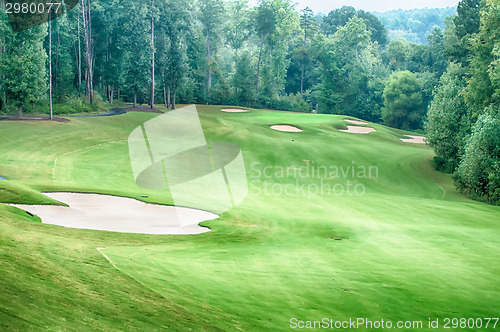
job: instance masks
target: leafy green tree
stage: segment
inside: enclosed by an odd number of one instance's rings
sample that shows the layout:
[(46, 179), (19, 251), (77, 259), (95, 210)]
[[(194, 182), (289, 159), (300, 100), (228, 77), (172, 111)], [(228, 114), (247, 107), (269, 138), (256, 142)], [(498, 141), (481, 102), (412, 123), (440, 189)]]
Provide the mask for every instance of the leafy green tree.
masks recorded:
[(127, 51), (126, 54), (125, 67), (128, 92), (133, 98), (134, 107), (136, 107), (138, 102), (145, 102), (144, 96), (149, 87), (151, 80), (150, 74), (151, 64), (151, 52), (150, 31), (150, 14), (149, 1), (136, 2), (128, 1), (124, 3), (124, 11), (125, 15), (123, 25), (123, 34), (127, 36), (125, 47)]
[(207, 79), (207, 93), (210, 93), (212, 85), (212, 75), (215, 69), (216, 63), (217, 44), (219, 40), (219, 34), (221, 26), (221, 20), (224, 7), (222, 0), (199, 0), (199, 14), (198, 18), (203, 25), (206, 39)]
[(421, 89), (416, 75), (408, 71), (401, 71), (395, 72), (389, 77), (383, 93), (385, 107), (382, 110), (382, 117), (385, 124), (392, 127), (409, 130), (420, 128), (425, 111), (423, 104)]
[(371, 84), (372, 80), (376, 80), (376, 73), (381, 58), (370, 40), (370, 35), (363, 20), (354, 16), (345, 26), (339, 29), (334, 35), (319, 41), (318, 46), (318, 60), (321, 65), (320, 69), (321, 75), (319, 87), (320, 92), (318, 98), (320, 103), (319, 111), (323, 113), (344, 114), (355, 116), (369, 120), (379, 118), (378, 109), (369, 108), (375, 105), (377, 84)]
[(260, 71), (262, 60), (263, 50), (265, 43), (270, 41), (270, 36), (275, 33), (277, 23), (273, 8), (268, 0), (264, 0), (260, 2), (260, 3), (255, 12), (254, 19), (256, 33), (260, 40), (259, 55), (257, 65), (256, 83), (255, 84), (256, 96), (259, 92), (259, 85)]
[(470, 137), (465, 148), (465, 152), (464, 157), (454, 176), (458, 189), (473, 198), (481, 200), (493, 204), (500, 205), (500, 113), (498, 107), (490, 107), (486, 113), (481, 115), (475, 124)]
[(28, 104), (32, 104), (36, 101), (44, 98), (47, 91), (47, 72), (46, 67), (47, 55), (43, 46), (43, 42), (47, 34), (47, 26), (44, 24), (30, 29), (13, 33), (8, 33), (5, 37), (5, 47), (0, 64), (0, 73), (4, 78), (2, 81), (2, 91), (4, 91), (7, 101), (16, 106), (18, 111), (17, 116), (22, 118), (23, 112), (23, 107)]
[(346, 25), (348, 21), (355, 17), (362, 18), (369, 32), (370, 32), (370, 37), (373, 42), (377, 42), (381, 45), (386, 45), (388, 41), (387, 31), (385, 27), (376, 16), (368, 12), (361, 10), (356, 11), (355, 7), (348, 6), (344, 6), (340, 8), (332, 11), (323, 20), (322, 25), (322, 29), (325, 34), (330, 35), (334, 34), (341, 27)]
[(467, 100), (476, 110), (481, 111), (486, 107), (493, 103), (500, 103), (499, 92), (500, 88), (496, 78), (498, 74), (498, 51), (500, 48), (500, 3), (493, 1), (489, 1), (482, 11), (482, 17), (479, 32), (470, 39), (472, 46), (472, 55), (470, 59), (470, 70), (471, 76), (467, 90)]
[(182, 35), (190, 27), (191, 17), (189, 13), (189, 9), (186, 5), (174, 0), (171, 0), (160, 3), (160, 12), (161, 10), (160, 20), (163, 24), (161, 25), (160, 30), (163, 36), (163, 51), (160, 55), (159, 64), (163, 67), (160, 69), (164, 86), (164, 95), (166, 85), (169, 99), (171, 90), (173, 96), (171, 104), (172, 109), (175, 109), (177, 90), (179, 84), (183, 78), (186, 72), (185, 47), (182, 41)]
[(239, 50), (243, 48), (245, 43), (249, 38), (251, 34), (251, 13), (248, 7), (248, 0), (233, 0), (228, 3), (228, 7), (226, 12), (227, 18), (227, 22), (224, 27), (224, 30), (227, 43), (235, 50), (236, 55), (238, 55)]
[(480, 24), (480, 11), (483, 5), (483, 0), (461, 0), (457, 7), (457, 15), (452, 19), (453, 25), (450, 26), (454, 29), (448, 38), (446, 51), (451, 61), (460, 62), (463, 66), (468, 66), (470, 51), (470, 38), (474, 35), (479, 32)]
[(250, 55), (247, 50), (237, 57), (235, 73), (232, 79), (232, 84), (234, 88), (234, 96), (236, 103), (245, 106), (250, 106), (254, 98), (254, 73), (251, 66)]
[(453, 173), (458, 166), (464, 152), (464, 146), (467, 136), (470, 134), (472, 123), (470, 107), (466, 104), (463, 92), (466, 86), (465, 72), (461, 65), (452, 63), (445, 74), (441, 78), (440, 83), (433, 100), (429, 108), (425, 128), (427, 135), (428, 144), (434, 149), (436, 156), (433, 160), (434, 166), (439, 170), (449, 173)]

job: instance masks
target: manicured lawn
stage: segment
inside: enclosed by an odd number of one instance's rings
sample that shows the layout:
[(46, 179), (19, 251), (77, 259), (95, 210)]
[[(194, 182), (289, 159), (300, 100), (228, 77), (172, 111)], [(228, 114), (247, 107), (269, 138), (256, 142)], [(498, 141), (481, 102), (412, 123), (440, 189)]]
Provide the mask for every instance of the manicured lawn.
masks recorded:
[[(0, 204), (0, 329), (25, 330), (160, 330), (167, 327), (177, 330), (288, 330), (291, 317), (303, 320), (366, 318), (373, 320), (420, 320), (427, 324), (428, 319), (498, 317), (500, 310), (499, 262), (500, 208), (468, 200), (456, 192), (450, 178), (433, 170), (428, 164), (433, 152), (427, 146), (400, 142), (405, 132), (370, 124), (377, 131), (368, 135), (342, 133), (336, 129), (345, 127), (344, 116), (303, 114), (254, 110), (248, 113), (223, 113), (220, 106), (198, 106), (207, 142), (226, 141), (238, 144), (243, 151), (250, 188), (245, 201), (216, 220), (203, 223), (213, 232), (192, 236), (157, 236), (68, 229), (41, 224), (39, 219), (12, 207)], [(10, 180), (0, 182), (0, 201), (9, 202), (49, 204), (51, 200), (39, 195), (40, 191), (67, 191), (103, 193), (139, 198), (162, 204), (173, 203), (168, 192), (143, 189), (135, 184), (129, 161), (127, 139), (132, 129), (158, 114), (129, 113), (121, 116), (98, 118), (74, 118), (70, 123), (0, 122), (0, 175)], [(356, 170), (355, 176), (311, 176), (313, 166), (317, 170)], [(268, 129), (272, 124), (288, 124), (304, 129), (303, 133), (284, 133)], [(358, 176), (358, 170), (371, 168), (378, 171), (371, 177)], [(347, 190), (348, 180), (359, 192), (339, 194), (340, 188)], [(283, 169), (295, 176), (280, 176)], [(326, 185), (337, 188), (335, 192), (328, 191)]]

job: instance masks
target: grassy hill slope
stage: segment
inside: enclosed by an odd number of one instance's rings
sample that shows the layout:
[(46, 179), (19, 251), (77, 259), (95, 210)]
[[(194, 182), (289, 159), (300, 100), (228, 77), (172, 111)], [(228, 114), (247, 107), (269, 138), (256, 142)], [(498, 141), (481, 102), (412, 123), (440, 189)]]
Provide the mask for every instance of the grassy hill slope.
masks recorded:
[[(0, 204), (0, 288), (0, 328), (15, 330), (160, 330), (167, 327), (178, 330), (287, 330), (291, 318), (306, 320), (364, 318), (375, 320), (411, 320), (427, 322), (429, 318), (496, 317), (500, 308), (498, 249), (500, 208), (467, 200), (455, 191), (449, 177), (433, 170), (428, 163), (433, 154), (426, 146), (401, 142), (404, 132), (370, 123), (377, 131), (368, 135), (347, 134), (337, 130), (346, 127), (343, 116), (260, 111), (234, 114), (222, 113), (217, 106), (198, 106), (207, 141), (230, 141), (242, 148), (250, 185), (249, 194), (242, 204), (213, 221), (205, 222), (212, 232), (194, 236), (156, 236), (69, 229), (41, 224), (39, 219), (13, 207)], [(132, 197), (163, 204), (172, 203), (168, 192), (141, 189), (135, 184), (130, 167), (127, 139), (133, 129), (157, 114), (130, 113), (120, 116), (104, 118), (77, 118), (68, 123), (0, 122), (0, 174), (10, 181), (0, 181), (0, 202), (54, 204), (38, 192), (43, 191), (97, 192)], [(309, 165), (321, 169), (346, 169), (353, 166), (377, 169), (377, 176), (316, 176), (293, 173)], [(326, 191), (326, 184), (346, 189), (348, 182), (364, 189), (363, 195)], [(304, 129), (303, 133), (286, 133), (269, 130), (271, 124), (290, 124)], [(294, 176), (279, 176), (280, 169), (290, 169)]]

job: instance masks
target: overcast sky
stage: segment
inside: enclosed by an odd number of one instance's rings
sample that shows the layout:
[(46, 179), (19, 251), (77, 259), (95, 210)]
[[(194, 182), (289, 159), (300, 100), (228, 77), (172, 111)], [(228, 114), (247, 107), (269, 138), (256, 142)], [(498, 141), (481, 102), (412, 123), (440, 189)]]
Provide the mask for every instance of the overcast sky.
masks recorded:
[[(376, 11), (383, 12), (395, 9), (404, 9), (402, 10), (418, 8), (443, 8), (451, 6), (456, 6), (460, 0), (379, 0), (296, 0), (299, 4), (297, 7), (299, 10), (309, 6), (315, 13), (321, 12), (327, 15), (331, 10), (342, 7), (344, 5), (352, 6), (358, 9), (362, 9), (366, 11)], [(257, 4), (259, 0), (248, 0), (251, 5)]]

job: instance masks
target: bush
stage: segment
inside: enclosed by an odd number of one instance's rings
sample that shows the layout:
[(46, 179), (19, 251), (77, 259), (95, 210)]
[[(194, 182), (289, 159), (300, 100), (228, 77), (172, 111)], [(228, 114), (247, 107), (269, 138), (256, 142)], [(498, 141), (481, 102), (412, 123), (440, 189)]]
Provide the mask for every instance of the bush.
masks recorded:
[(287, 111), (296, 112), (305, 112), (309, 113), (312, 109), (312, 105), (301, 98), (299, 93), (295, 94), (291, 94), (282, 96), (278, 99), (268, 98), (263, 98), (261, 97), (260, 101), (261, 105), (260, 105), (271, 109)]

